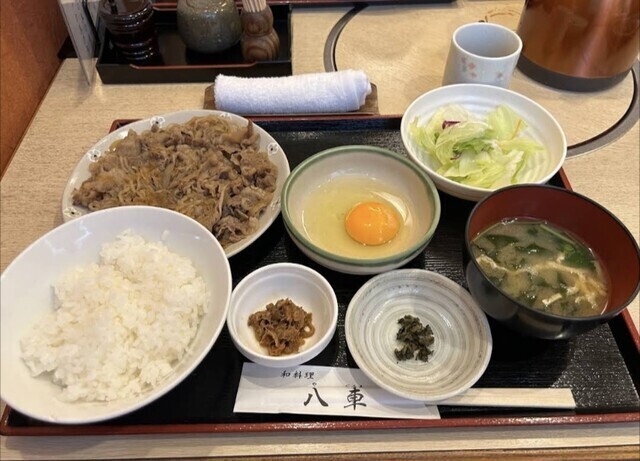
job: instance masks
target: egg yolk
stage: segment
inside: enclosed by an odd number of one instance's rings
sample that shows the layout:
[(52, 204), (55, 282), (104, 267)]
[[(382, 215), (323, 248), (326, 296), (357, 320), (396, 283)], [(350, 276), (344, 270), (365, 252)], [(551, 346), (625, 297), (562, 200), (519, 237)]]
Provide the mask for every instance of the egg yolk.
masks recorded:
[(383, 244), (388, 242), (394, 238), (398, 232), (400, 227), (400, 221), (396, 211), (391, 206), (378, 202), (364, 202), (356, 205), (350, 210), (345, 219), (345, 227), (347, 232), (350, 237), (361, 244), (374, 246)]

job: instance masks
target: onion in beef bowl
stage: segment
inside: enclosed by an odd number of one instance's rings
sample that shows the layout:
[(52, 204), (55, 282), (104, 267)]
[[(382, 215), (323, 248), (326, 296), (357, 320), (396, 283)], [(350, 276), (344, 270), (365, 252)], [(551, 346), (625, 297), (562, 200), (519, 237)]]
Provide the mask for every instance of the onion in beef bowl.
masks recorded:
[(190, 216), (212, 231), (225, 250), (227, 256), (232, 256), (245, 248), (258, 238), (273, 222), (280, 212), (279, 195), (289, 171), (287, 158), (278, 143), (264, 130), (243, 117), (219, 111), (196, 110), (176, 112), (139, 121), (123, 126), (98, 142), (78, 163), (63, 193), (62, 214), (67, 221), (92, 211), (126, 205), (144, 205), (164, 207)]

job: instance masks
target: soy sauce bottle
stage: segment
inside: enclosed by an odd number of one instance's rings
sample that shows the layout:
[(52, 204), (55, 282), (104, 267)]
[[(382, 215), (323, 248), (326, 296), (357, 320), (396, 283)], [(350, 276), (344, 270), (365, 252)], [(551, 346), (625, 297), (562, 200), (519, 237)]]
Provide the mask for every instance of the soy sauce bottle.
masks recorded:
[(99, 14), (110, 34), (111, 41), (121, 56), (128, 62), (143, 65), (158, 64), (160, 60), (160, 55), (157, 37), (154, 24), (154, 11), (150, 0), (100, 0)]

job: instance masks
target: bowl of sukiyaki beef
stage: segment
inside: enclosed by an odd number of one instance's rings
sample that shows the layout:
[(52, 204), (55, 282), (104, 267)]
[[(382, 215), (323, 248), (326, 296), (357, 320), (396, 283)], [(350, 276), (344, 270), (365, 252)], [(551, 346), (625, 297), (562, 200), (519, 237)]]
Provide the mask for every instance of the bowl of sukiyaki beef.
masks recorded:
[(534, 185), (523, 185), (504, 188), (490, 195), (476, 205), (469, 216), (465, 230), (464, 271), (470, 292), (486, 314), (522, 334), (547, 339), (563, 339), (585, 332), (611, 319), (620, 313), (634, 300), (640, 289), (640, 250), (632, 234), (612, 213), (591, 199), (569, 190), (550, 186)]

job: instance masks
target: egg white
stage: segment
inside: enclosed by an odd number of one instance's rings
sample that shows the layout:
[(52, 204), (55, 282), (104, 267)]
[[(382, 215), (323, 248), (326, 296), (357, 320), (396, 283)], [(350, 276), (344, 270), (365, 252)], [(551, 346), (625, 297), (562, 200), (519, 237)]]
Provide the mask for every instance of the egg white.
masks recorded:
[[(383, 181), (364, 176), (349, 175), (334, 178), (319, 186), (310, 193), (303, 204), (302, 217), (302, 228), (307, 237), (312, 243), (326, 251), (344, 257), (363, 259), (375, 259), (390, 256), (407, 249), (416, 239), (415, 212), (411, 203), (405, 196)], [(396, 236), (390, 241), (381, 245), (371, 246), (363, 245), (350, 237), (345, 228), (345, 217), (352, 208), (359, 203), (369, 201), (381, 202), (395, 209), (400, 219), (401, 226)]]

